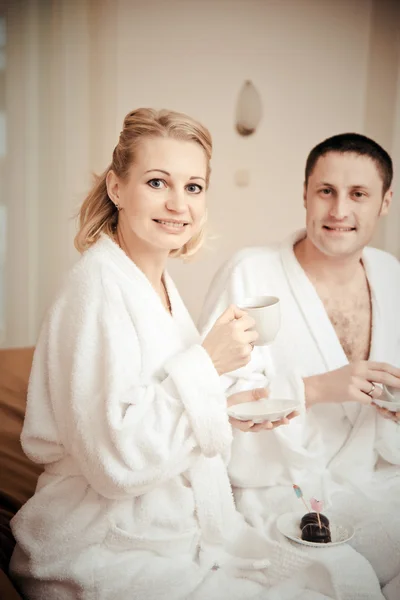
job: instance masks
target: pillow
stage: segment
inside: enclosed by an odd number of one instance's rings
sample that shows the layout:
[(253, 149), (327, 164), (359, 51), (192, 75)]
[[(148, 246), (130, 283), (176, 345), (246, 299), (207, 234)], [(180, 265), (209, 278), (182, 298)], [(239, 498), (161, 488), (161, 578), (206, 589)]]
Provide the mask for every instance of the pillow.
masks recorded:
[(0, 350), (0, 357), (0, 566), (7, 571), (10, 557), (15, 543), (9, 526), (9, 521), (19, 509), (34, 493), (38, 477), (42, 470), (40, 466), (33, 463), (23, 453), (20, 443), (20, 437), (24, 416), (29, 373), (32, 359), (33, 349), (20, 349), (16, 350)]

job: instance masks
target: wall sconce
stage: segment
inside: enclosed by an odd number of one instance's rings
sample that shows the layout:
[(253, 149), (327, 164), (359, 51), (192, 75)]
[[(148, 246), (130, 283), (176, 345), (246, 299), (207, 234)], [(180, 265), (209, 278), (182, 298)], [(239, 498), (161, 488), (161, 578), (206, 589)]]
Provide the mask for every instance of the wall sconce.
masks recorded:
[(262, 107), (260, 95), (251, 81), (247, 80), (243, 85), (240, 91), (236, 109), (236, 131), (242, 136), (249, 136), (255, 132), (262, 118)]

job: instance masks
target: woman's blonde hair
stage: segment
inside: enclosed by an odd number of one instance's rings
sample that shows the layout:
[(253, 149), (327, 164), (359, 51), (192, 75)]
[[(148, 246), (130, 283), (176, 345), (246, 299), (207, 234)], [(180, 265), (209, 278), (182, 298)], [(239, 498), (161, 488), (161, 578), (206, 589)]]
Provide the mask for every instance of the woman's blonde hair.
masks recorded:
[[(83, 252), (97, 241), (101, 233), (105, 233), (111, 236), (116, 228), (118, 220), (118, 210), (108, 195), (106, 181), (107, 174), (111, 169), (120, 179), (127, 179), (130, 167), (135, 162), (135, 153), (140, 142), (143, 138), (168, 137), (184, 141), (193, 141), (199, 144), (203, 149), (207, 158), (206, 188), (208, 187), (210, 172), (210, 162), (212, 151), (212, 140), (209, 131), (198, 122), (184, 114), (166, 110), (157, 111), (149, 108), (141, 108), (131, 112), (125, 117), (118, 143), (113, 152), (112, 162), (106, 170), (100, 176), (96, 177), (95, 184), (85, 199), (79, 212), (79, 229), (75, 239), (75, 246), (79, 252)], [(181, 248), (171, 251), (170, 256), (186, 258), (194, 254), (202, 244), (204, 237), (204, 222), (199, 231)]]

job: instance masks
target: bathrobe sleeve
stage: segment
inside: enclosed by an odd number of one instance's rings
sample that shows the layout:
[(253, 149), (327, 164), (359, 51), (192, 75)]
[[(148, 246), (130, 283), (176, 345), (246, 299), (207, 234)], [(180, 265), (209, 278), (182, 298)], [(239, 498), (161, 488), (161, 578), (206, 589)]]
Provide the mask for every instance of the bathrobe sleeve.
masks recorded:
[[(400, 263), (395, 257), (373, 248), (374, 270), (374, 276), (376, 281), (375, 290), (379, 304), (381, 316), (381, 347), (389, 353), (384, 360), (400, 368), (400, 314), (399, 310), (400, 296)], [(377, 412), (376, 419), (376, 431), (375, 448), (382, 458), (393, 465), (400, 465), (400, 425), (383, 417)], [(391, 336), (395, 336), (393, 342), (393, 349), (391, 350)]]
[(185, 471), (201, 453), (210, 457), (229, 451), (232, 434), (226, 411), (226, 401), (217, 372), (203, 346), (195, 345), (171, 358), (164, 365), (159, 380), (145, 381), (141, 374), (143, 351), (133, 322), (118, 294), (113, 297), (110, 285), (108, 295), (102, 289), (86, 295), (70, 290), (57, 302), (44, 326), (36, 349), (29, 389), (26, 418), (22, 436), (23, 449), (33, 461), (44, 463), (72, 460), (79, 474), (83, 474), (94, 489), (105, 497), (113, 499), (142, 494)]
[[(383, 417), (378, 412), (375, 419), (377, 419), (375, 448), (379, 455), (388, 462), (394, 465), (400, 465), (400, 423), (396, 423)], [(396, 366), (398, 366), (400, 362), (400, 333), (397, 346), (396, 359), (397, 357)]]
[(400, 424), (396, 423), (385, 418), (378, 414), (377, 415), (377, 425), (376, 444), (375, 446), (378, 453), (386, 461), (394, 465), (400, 465)]

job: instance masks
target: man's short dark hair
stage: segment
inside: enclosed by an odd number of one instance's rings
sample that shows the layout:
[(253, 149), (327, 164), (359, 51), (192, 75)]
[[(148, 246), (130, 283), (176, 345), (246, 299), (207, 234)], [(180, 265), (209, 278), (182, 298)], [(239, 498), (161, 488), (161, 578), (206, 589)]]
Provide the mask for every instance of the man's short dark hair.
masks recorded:
[(305, 182), (307, 187), (308, 180), (312, 173), (319, 158), (331, 152), (342, 153), (353, 153), (362, 156), (370, 157), (374, 162), (382, 179), (383, 185), (383, 195), (387, 192), (391, 185), (393, 177), (393, 166), (391, 158), (387, 152), (377, 143), (373, 140), (363, 135), (355, 133), (343, 133), (326, 139), (313, 148), (309, 154), (307, 159), (305, 171)]

